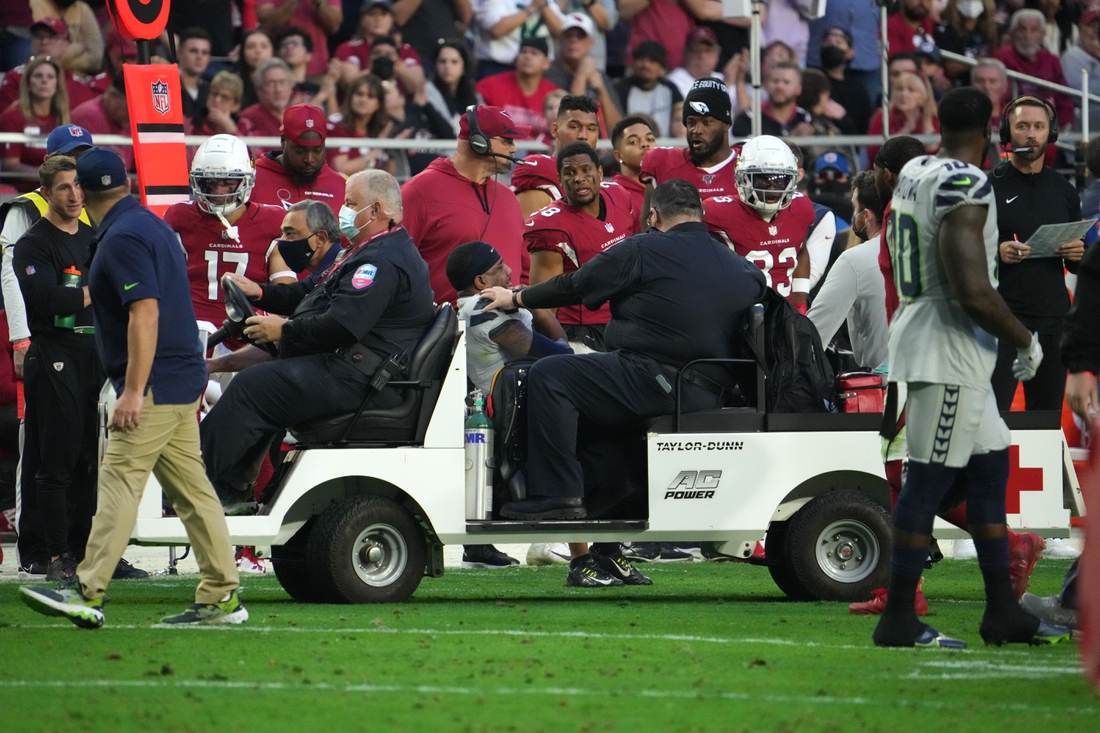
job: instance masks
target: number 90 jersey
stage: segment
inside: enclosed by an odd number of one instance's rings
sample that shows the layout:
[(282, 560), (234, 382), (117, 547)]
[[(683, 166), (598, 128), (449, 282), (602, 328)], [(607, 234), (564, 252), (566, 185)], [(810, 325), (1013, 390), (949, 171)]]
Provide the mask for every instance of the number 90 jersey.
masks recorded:
[(953, 159), (922, 156), (909, 161), (902, 169), (891, 202), (891, 212), (884, 234), (901, 303), (890, 327), (889, 349), (890, 381), (950, 384), (988, 389), (997, 354), (997, 340), (975, 324), (953, 295), (939, 251), (940, 228), (947, 213), (964, 206), (978, 206), (988, 208), (983, 234), (988, 273), (991, 283), (996, 287), (996, 256), (998, 248), (997, 212), (991, 183), (978, 167)]
[(796, 193), (789, 206), (777, 212), (770, 222), (764, 219), (756, 209), (745, 203), (736, 195), (717, 196), (703, 200), (704, 221), (710, 232), (735, 252), (756, 265), (763, 271), (768, 285), (786, 299), (790, 296), (792, 288), (791, 278), (797, 263), (797, 257), (805, 241), (808, 230), (815, 220), (814, 208), (808, 198)]
[(280, 239), (282, 222), (286, 212), (282, 207), (248, 203), (246, 212), (236, 223), (238, 241), (232, 237), (217, 217), (199, 210), (194, 202), (174, 204), (165, 212), (164, 219), (179, 236), (187, 257), (187, 271), (196, 318), (220, 326), (225, 319), (224, 295), (220, 286), (220, 279), (225, 273), (233, 272), (260, 284), (268, 282), (268, 259), (275, 246), (273, 240)]

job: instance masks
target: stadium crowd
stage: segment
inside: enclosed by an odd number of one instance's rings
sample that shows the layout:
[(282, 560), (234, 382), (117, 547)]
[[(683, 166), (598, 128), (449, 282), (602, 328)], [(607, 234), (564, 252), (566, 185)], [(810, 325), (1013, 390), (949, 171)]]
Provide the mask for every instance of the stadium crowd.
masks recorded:
[[(495, 368), (512, 356), (549, 357), (533, 371), (532, 406), (548, 415), (532, 462), (544, 469), (531, 486), (556, 485), (506, 509), (518, 519), (574, 519), (586, 516), (579, 458), (562, 447), (563, 414), (599, 422), (593, 410), (637, 417), (667, 412), (669, 397), (634, 386), (650, 365), (613, 363), (610, 354), (651, 350), (661, 370), (683, 361), (653, 335), (677, 318), (652, 318), (651, 303), (621, 308), (623, 293), (658, 292), (665, 284), (628, 277), (626, 239), (666, 243), (690, 235), (718, 245), (717, 262), (755, 294), (756, 280), (811, 319), (824, 343), (852, 351), (845, 366), (885, 371), (887, 327), (901, 298), (920, 295), (899, 262), (889, 199), (907, 162), (940, 147), (911, 136), (940, 133), (939, 102), (956, 89), (981, 98), (985, 154), (974, 158), (999, 204), (995, 229), (1001, 296), (1032, 345), (1002, 344), (992, 382), (1003, 409), (1023, 378), (1028, 409), (1060, 409), (1067, 378), (1056, 357), (1070, 304), (1063, 277), (1086, 257), (1085, 239), (1063, 243), (1050, 258), (1028, 260), (1027, 239), (1041, 224), (1075, 222), (1092, 212), (1054, 166), (1067, 160), (1052, 143), (1083, 114), (1072, 97), (1006, 77), (1006, 69), (1071, 87), (1100, 65), (1100, 8), (1063, 0), (899, 0), (881, 40), (873, 0), (829, 0), (823, 18), (807, 18), (802, 2), (773, 0), (763, 9), (761, 132), (752, 139), (747, 18), (723, 18), (720, 0), (208, 0), (174, 4), (167, 33), (154, 44), (154, 57), (178, 59), (186, 132), (210, 138), (188, 154), (193, 201), (172, 206), (163, 218), (184, 248), (192, 309), (200, 321), (221, 323), (226, 276), (269, 314), (208, 355), (207, 370), (226, 390), (208, 388), (200, 442), (207, 475), (227, 514), (255, 512), (287, 427), (338, 411), (364, 389), (365, 380), (408, 352), (430, 324), (429, 301), (457, 303), (470, 331), (471, 380), (484, 391)], [(132, 147), (117, 147), (117, 162), (93, 143), (98, 134), (130, 135), (122, 64), (136, 60), (137, 46), (112, 29), (101, 3), (76, 0), (4, 2), (0, 23), (0, 132), (25, 133), (30, 141), (2, 145), (0, 171), (18, 197), (6, 210), (0, 237), (11, 374), (0, 364), (0, 401), (17, 402), (9, 385), (25, 380), (26, 412), (3, 411), (0, 449), (19, 456), (18, 421), (23, 418), (19, 564), (29, 576), (73, 578), (91, 530), (95, 465), (87, 404), (64, 436), (43, 416), (66, 409), (50, 396), (70, 376), (102, 384), (101, 366), (59, 368), (92, 348), (94, 298), (88, 282), (92, 226), (80, 205), (101, 171), (117, 187), (118, 168), (135, 173)], [(529, 561), (570, 560), (569, 584), (586, 586), (650, 582), (627, 561), (655, 559), (677, 549), (579, 545), (533, 548)], [(1043, 544), (1037, 535), (1007, 533), (1013, 596), (1020, 597)], [(699, 406), (725, 403), (727, 374), (696, 370), (690, 380)], [(372, 145), (383, 139), (456, 139), (454, 155)], [(517, 562), (488, 545), (465, 548), (469, 567), (506, 567)], [(888, 124), (890, 139), (866, 148), (833, 142), (838, 135), (881, 134)], [(894, 500), (903, 495), (900, 453), (886, 464)], [(361, 259), (376, 239), (398, 242), (386, 261)], [(714, 321), (739, 327), (748, 304), (730, 304)], [(318, 300), (370, 292), (351, 312)], [(644, 324), (647, 340), (614, 327), (616, 318)], [(298, 394), (318, 374), (341, 388)], [(275, 148), (246, 147), (240, 137), (280, 137)], [(534, 140), (550, 144), (550, 155), (515, 156)], [(880, 88), (880, 43), (887, 48), (889, 89)], [(239, 549), (238, 566), (262, 569), (247, 547)], [(684, 138), (684, 148), (655, 149), (657, 137)], [(852, 612), (882, 613), (884, 593)], [(610, 382), (622, 391), (602, 404), (595, 395)], [(119, 559), (114, 578), (144, 575)], [(973, 67), (944, 58), (942, 49), (978, 60)], [(358, 146), (325, 146), (329, 137), (363, 139)], [(966, 529), (966, 508), (942, 516)], [(606, 374), (584, 383), (580, 363)], [(587, 362), (559, 360), (565, 350), (589, 355)], [(93, 387), (65, 382), (87, 402)], [(1019, 195), (1042, 204), (1006, 209)], [(604, 137), (614, 149), (600, 156), (594, 147)], [(786, 137), (815, 137), (811, 145), (795, 146)], [(53, 253), (29, 260), (32, 244)]]

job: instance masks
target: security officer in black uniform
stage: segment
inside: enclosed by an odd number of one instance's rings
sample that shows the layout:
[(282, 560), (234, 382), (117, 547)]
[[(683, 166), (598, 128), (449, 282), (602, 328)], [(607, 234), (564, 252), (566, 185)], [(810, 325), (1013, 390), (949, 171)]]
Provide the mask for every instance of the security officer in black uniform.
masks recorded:
[[(372, 375), (388, 358), (410, 353), (431, 326), (435, 313), (427, 266), (406, 230), (398, 224), (402, 217), (400, 186), (390, 174), (375, 169), (354, 174), (347, 182), (345, 204), (339, 213), (341, 231), (351, 243), (334, 265), (296, 283), (260, 286), (244, 278), (233, 276), (245, 294), (267, 312), (290, 315), (250, 317), (245, 333), (255, 343), (279, 343), (279, 358), (249, 367), (236, 376), (201, 426), (201, 445), (207, 473), (228, 513), (246, 513), (255, 509), (251, 487), (263, 455), (277, 431), (299, 423), (356, 409), (367, 395)], [(397, 391), (384, 388), (370, 396), (369, 407), (395, 406), (401, 399)]]
[[(1002, 143), (1010, 143), (1009, 161), (995, 167), (991, 179), (996, 200), (999, 247), (998, 289), (1012, 312), (1031, 331), (1037, 333), (1044, 353), (1053, 354), (1057, 351), (1070, 301), (1066, 289), (1063, 267), (1074, 273), (1084, 253), (1083, 241), (1065, 242), (1056, 251), (1057, 257), (1030, 257), (1030, 247), (1025, 243), (1041, 225), (1081, 221), (1081, 206), (1076, 190), (1060, 173), (1044, 164), (1047, 147), (1057, 139), (1058, 123), (1055, 109), (1045, 100), (1026, 95), (1017, 98), (1007, 105), (1002, 116), (1000, 131)], [(1061, 410), (1066, 372), (1056, 358), (1045, 359), (1033, 378), (1023, 384), (1026, 410)], [(999, 410), (1009, 410), (1018, 382), (1011, 372), (1017, 349), (1009, 343), (1001, 341), (992, 383)]]
[[(588, 516), (584, 500), (586, 466), (577, 453), (579, 418), (605, 426), (620, 426), (638, 418), (672, 413), (675, 408), (674, 384), (678, 367), (698, 358), (733, 358), (746, 314), (765, 292), (766, 280), (757, 267), (710, 238), (702, 219), (702, 205), (696, 188), (678, 178), (663, 183), (653, 190), (647, 225), (656, 232), (635, 235), (596, 256), (580, 269), (517, 292), (497, 287), (482, 292), (497, 307), (551, 308), (582, 303), (593, 310), (610, 301), (613, 316), (605, 330), (606, 353), (554, 356), (538, 360), (531, 369), (528, 392), (529, 457), (527, 479), (528, 499), (503, 505), (502, 516), (523, 519), (579, 519)], [(723, 375), (702, 366), (684, 381), (682, 410), (688, 412), (720, 406), (724, 397)]]

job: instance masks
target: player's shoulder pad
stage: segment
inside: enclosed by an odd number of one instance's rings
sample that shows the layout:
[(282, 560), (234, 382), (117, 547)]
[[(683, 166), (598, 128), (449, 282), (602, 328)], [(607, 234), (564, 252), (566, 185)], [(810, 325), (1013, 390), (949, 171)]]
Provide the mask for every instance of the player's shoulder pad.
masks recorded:
[(194, 201), (188, 201), (186, 202), (181, 202), (171, 205), (164, 213), (163, 218), (170, 226), (174, 223), (178, 223), (185, 217), (198, 211)]
[(473, 328), (480, 325), (491, 322), (499, 318), (500, 314), (497, 310), (485, 311), (484, 308), (492, 302), (489, 298), (479, 298), (475, 303), (469, 319), (469, 327)]
[(983, 202), (992, 198), (992, 184), (984, 172), (970, 164), (955, 160), (944, 161), (936, 175), (936, 206), (951, 206), (967, 200), (972, 201)]
[(517, 193), (537, 189), (546, 184), (557, 186), (558, 182), (556, 163), (552, 157), (539, 154), (529, 156), (524, 160), (529, 162), (524, 165), (517, 165), (513, 172), (512, 179), (512, 188)]

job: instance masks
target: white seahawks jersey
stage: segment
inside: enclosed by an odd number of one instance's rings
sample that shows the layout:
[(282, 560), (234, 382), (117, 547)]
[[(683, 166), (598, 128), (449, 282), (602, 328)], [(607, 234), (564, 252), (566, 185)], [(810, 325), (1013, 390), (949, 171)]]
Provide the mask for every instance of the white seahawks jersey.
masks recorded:
[(998, 246), (997, 212), (991, 183), (983, 172), (974, 166), (953, 159), (923, 156), (910, 161), (901, 171), (891, 204), (891, 215), (887, 222), (886, 235), (901, 304), (890, 327), (889, 348), (890, 382), (926, 382), (988, 388), (996, 360), (998, 340), (975, 324), (952, 294), (938, 247), (939, 231), (945, 215), (962, 206), (977, 205), (989, 208), (983, 233), (990, 281), (997, 286), (996, 257)]

